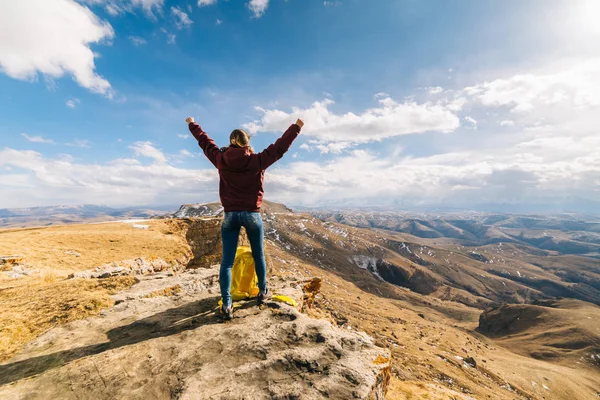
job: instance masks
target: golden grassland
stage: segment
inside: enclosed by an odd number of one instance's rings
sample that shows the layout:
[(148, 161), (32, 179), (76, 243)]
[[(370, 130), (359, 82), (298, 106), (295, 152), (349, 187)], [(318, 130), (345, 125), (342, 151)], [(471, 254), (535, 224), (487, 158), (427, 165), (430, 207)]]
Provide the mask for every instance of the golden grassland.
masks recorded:
[(38, 271), (34, 275), (16, 279), (0, 275), (0, 362), (12, 356), (24, 345), (49, 329), (62, 324), (94, 315), (115, 304), (110, 295), (131, 287), (137, 280), (131, 277), (119, 277), (99, 280), (65, 279), (69, 273), (93, 268), (114, 261), (133, 259), (140, 257), (160, 257), (169, 262), (185, 259), (190, 251), (181, 229), (171, 221), (156, 220), (143, 223), (150, 226), (148, 230), (137, 229), (126, 223), (111, 223), (61, 226), (41, 228), (9, 229), (0, 230), (0, 255), (19, 255), (24, 257), (27, 267)]
[(73, 272), (94, 268), (109, 262), (152, 256), (163, 258), (167, 263), (179, 260), (189, 255), (189, 247), (184, 237), (171, 220), (157, 220), (140, 223), (149, 225), (149, 229), (136, 229), (129, 223), (110, 223), (62, 226), (39, 228), (11, 229), (0, 230), (0, 255), (19, 255), (24, 257), (28, 265), (52, 272), (58, 275), (67, 275)]
[(96, 280), (88, 280), (78, 279), (74, 280), (58, 279), (51, 275), (47, 275), (43, 278), (29, 279), (27, 283), (13, 287), (7, 287), (0, 290), (0, 363), (13, 355), (24, 345), (49, 329), (68, 322), (85, 318), (115, 304), (110, 295), (131, 287), (137, 280), (133, 277), (119, 277)]

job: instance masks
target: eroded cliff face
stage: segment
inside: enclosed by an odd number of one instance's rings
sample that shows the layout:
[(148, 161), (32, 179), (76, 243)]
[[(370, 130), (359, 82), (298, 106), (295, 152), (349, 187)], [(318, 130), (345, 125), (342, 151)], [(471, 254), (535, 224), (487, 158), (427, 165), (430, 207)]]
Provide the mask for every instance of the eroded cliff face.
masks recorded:
[[(192, 252), (192, 256), (187, 266), (189, 268), (207, 268), (221, 262), (222, 252), (221, 229), (223, 219), (220, 217), (213, 217), (191, 218), (178, 222), (184, 224), (183, 230), (185, 231), (186, 240)], [(244, 228), (241, 228), (238, 245), (250, 246)]]
[(192, 257), (188, 264), (188, 268), (207, 268), (214, 264), (220, 263), (222, 252), (221, 232), (222, 218), (218, 217), (211, 217), (209, 218), (198, 218), (188, 219), (183, 222), (186, 224), (185, 231), (186, 239), (190, 247), (192, 253)]

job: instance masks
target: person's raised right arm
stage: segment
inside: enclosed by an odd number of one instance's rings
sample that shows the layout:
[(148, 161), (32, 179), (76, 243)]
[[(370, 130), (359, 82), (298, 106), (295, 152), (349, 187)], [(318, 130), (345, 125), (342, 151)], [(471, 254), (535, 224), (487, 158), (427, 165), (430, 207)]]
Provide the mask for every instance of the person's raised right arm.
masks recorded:
[(200, 125), (195, 122), (193, 117), (190, 117), (185, 120), (188, 124), (189, 129), (192, 134), (197, 140), (199, 145), (203, 150), (205, 155), (211, 162), (217, 168), (217, 155), (220, 151), (220, 150), (206, 132), (204, 132)]
[(265, 170), (270, 166), (283, 157), (283, 156), (288, 150), (293, 142), (299, 134), (304, 124), (302, 120), (298, 119), (295, 124), (292, 124), (280, 138), (274, 143), (258, 154), (260, 161), (261, 169)]

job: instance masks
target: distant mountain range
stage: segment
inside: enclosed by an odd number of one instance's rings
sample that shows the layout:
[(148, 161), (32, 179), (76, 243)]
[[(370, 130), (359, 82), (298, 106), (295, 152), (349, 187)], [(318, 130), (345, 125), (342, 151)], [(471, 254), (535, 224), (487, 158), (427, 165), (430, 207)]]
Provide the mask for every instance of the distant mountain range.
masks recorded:
[(408, 198), (398, 199), (381, 197), (338, 199), (327, 200), (320, 202), (318, 206), (298, 206), (292, 207), (298, 211), (335, 210), (346, 211), (350, 210), (367, 211), (422, 212), (482, 212), (487, 213), (544, 214), (571, 213), (581, 213), (600, 214), (600, 202), (573, 196), (532, 200), (527, 202), (518, 201), (510, 202), (496, 202), (462, 203), (454, 201), (441, 199), (431, 202), (425, 202), (419, 198)]
[[(389, 229), (394, 220), (401, 218), (405, 226), (401, 229), (392, 229), (412, 234), (421, 228), (419, 218), (433, 220), (443, 214), (444, 218), (464, 219), (466, 215), (470, 217), (479, 216), (484, 219), (494, 215), (522, 214), (517, 218), (524, 219), (532, 218), (553, 220), (557, 218), (564, 222), (562, 226), (548, 226), (547, 229), (569, 229), (576, 220), (596, 221), (590, 230), (598, 234), (599, 230), (594, 227), (600, 224), (600, 203), (586, 202), (581, 201), (587, 211), (578, 213), (562, 211), (569, 207), (542, 207), (513, 204), (481, 206), (469, 209), (465, 209), (448, 206), (421, 206), (395, 201), (385, 204), (374, 200), (373, 204), (366, 201), (341, 201), (329, 203), (318, 207), (294, 206), (290, 207), (295, 211), (338, 216), (337, 222), (348, 223), (343, 219), (348, 218), (350, 225), (365, 227), (376, 227)], [(208, 216), (219, 214), (223, 210), (219, 202), (213, 203), (174, 205), (127, 207), (118, 208), (94, 204), (46, 206), (22, 208), (0, 209), (0, 228), (60, 225), (78, 223), (103, 222), (131, 218), (150, 218), (170, 215), (177, 218)], [(384, 226), (368, 223), (354, 223), (351, 215), (373, 215), (380, 214), (377, 218), (391, 217)], [(433, 236), (423, 233), (426, 237), (447, 236), (449, 232), (444, 232), (442, 227), (426, 226), (422, 228), (431, 232)], [(277, 203), (267, 201), (263, 202), (263, 211), (274, 208)], [(286, 208), (275, 212), (290, 212), (290, 208)], [(467, 237), (458, 237), (452, 234), (448, 236), (462, 239)], [(587, 230), (587, 226), (583, 226), (580, 230)], [(495, 209), (495, 212), (482, 211)], [(406, 228), (410, 222), (412, 228)], [(581, 210), (581, 206), (573, 208)]]
[(150, 218), (167, 214), (176, 208), (176, 206), (138, 207), (114, 208), (98, 205), (65, 205), (63, 206), (54, 206), (23, 208), (5, 209), (0, 209), (0, 228), (60, 225), (78, 223), (101, 222), (133, 218)]
[(479, 246), (500, 243), (513, 243), (535, 247), (541, 250), (556, 251), (565, 254), (577, 254), (600, 258), (600, 216), (584, 214), (530, 215), (483, 213), (416, 213), (345, 211), (334, 212), (324, 211), (311, 213), (323, 220), (364, 228), (374, 228), (405, 233), (426, 239), (447, 238), (460, 240), (462, 245)]

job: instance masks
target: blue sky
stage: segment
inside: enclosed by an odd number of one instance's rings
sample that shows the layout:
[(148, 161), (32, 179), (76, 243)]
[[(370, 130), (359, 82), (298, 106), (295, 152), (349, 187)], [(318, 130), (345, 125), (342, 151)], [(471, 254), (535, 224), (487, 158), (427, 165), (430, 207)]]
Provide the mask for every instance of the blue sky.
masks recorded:
[(468, 207), (498, 204), (554, 205), (556, 209), (576, 209), (581, 199), (600, 202), (600, 109), (600, 31), (593, 17), (600, 9), (596, 1), (483, 1), (351, 0), (329, 1), (297, 0), (212, 0), (188, 1), (148, 0), (27, 0), (0, 3), (0, 191), (0, 207), (93, 203), (115, 205), (174, 204), (217, 200), (217, 174), (200, 154), (183, 120), (193, 115), (220, 145), (226, 145), (229, 131), (241, 125), (253, 133), (253, 146), (260, 151), (299, 116), (305, 120), (306, 127), (286, 157), (267, 173), (267, 198), (293, 205), (326, 206), (399, 204)]

